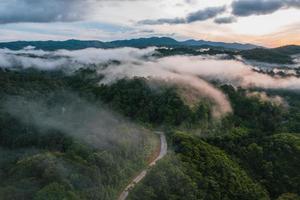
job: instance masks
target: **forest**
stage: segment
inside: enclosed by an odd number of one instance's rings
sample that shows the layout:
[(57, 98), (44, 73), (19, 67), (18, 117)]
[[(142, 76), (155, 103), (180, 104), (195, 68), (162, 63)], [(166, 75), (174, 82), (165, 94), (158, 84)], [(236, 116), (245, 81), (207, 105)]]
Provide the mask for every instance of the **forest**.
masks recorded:
[[(66, 199), (101, 199), (105, 200), (116, 199), (122, 189), (135, 173), (145, 167), (148, 158), (158, 144), (158, 138), (150, 130), (162, 130), (166, 133), (170, 149), (168, 156), (151, 169), (148, 176), (130, 192), (128, 199), (134, 200), (145, 199), (157, 200), (202, 199), (207, 200), (226, 199), (230, 200), (239, 199), (258, 199), (295, 200), (299, 199), (300, 177), (299, 173), (300, 165), (300, 94), (296, 91), (251, 89), (244, 89), (226, 84), (212, 83), (227, 95), (234, 111), (219, 119), (212, 117), (212, 103), (205, 98), (200, 99), (194, 107), (183, 100), (178, 86), (137, 77), (131, 79), (123, 78), (111, 84), (98, 84), (103, 76), (96, 73), (95, 69), (90, 68), (78, 70), (71, 75), (59, 70), (45, 71), (30, 68), (21, 70), (0, 69), (0, 76), (0, 186), (0, 199), (8, 200), (13, 199), (57, 200)], [(263, 92), (270, 96), (280, 95), (287, 103), (280, 103), (263, 100), (256, 95), (248, 95), (252, 92)]]
[(262, 102), (259, 98), (245, 96), (246, 91), (240, 88), (236, 90), (231, 86), (224, 85), (220, 87), (228, 94), (235, 111), (234, 115), (230, 115), (224, 118), (218, 129), (204, 135), (196, 135), (188, 131), (169, 131), (168, 136), (174, 152), (167, 159), (158, 164), (145, 179), (142, 183), (135, 188), (130, 199), (167, 199), (181, 199), (183, 195), (189, 199), (278, 199), (299, 199), (299, 189), (300, 177), (298, 172), (300, 168), (300, 159), (299, 155), (300, 147), (299, 124), (299, 94), (292, 92), (268, 91), (272, 94), (281, 94), (289, 100), (290, 106), (288, 110), (281, 106), (275, 105), (269, 102)]
[[(0, 128), (0, 180), (0, 199), (35, 199), (39, 200), (58, 199), (116, 199), (120, 190), (131, 176), (145, 165), (149, 155), (157, 145), (157, 138), (147, 130), (135, 125), (105, 110), (103, 105), (97, 103), (89, 89), (74, 84), (74, 80), (79, 77), (68, 77), (56, 72), (41, 72), (36, 70), (18, 71), (1, 70), (0, 81), (1, 85)], [(74, 88), (81, 88), (82, 93), (75, 92)]]
[(0, 0), (0, 200), (300, 200), (300, 0)]

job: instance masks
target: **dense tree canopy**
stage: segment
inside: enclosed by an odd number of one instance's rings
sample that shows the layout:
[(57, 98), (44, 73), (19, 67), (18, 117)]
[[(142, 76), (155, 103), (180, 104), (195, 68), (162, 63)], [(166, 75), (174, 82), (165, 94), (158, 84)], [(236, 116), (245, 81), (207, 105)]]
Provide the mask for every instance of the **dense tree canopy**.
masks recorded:
[[(8, 200), (13, 199), (100, 199), (106, 200), (115, 199), (128, 180), (146, 164), (146, 159), (157, 145), (157, 138), (152, 134), (141, 133), (142, 138), (136, 136), (131, 140), (124, 136), (133, 131), (132, 126), (126, 126), (118, 132), (126, 138), (115, 142), (110, 139), (107, 146), (95, 146), (76, 136), (67, 129), (60, 129), (56, 126), (42, 127), (36, 123), (29, 123), (34, 117), (30, 114), (32, 111), (27, 102), (43, 102), (44, 115), (37, 115), (49, 117), (54, 113), (59, 114), (73, 110), (81, 110), (83, 105), (89, 104), (93, 106), (90, 112), (99, 108), (110, 109), (123, 115), (126, 119), (153, 128), (165, 129), (170, 148), (173, 153), (151, 170), (148, 176), (131, 193), (130, 199), (160, 200), (199, 199), (213, 200), (218, 199), (276, 199), (280, 200), (299, 199), (300, 179), (299, 175), (300, 151), (299, 137), (300, 127), (300, 95), (293, 91), (266, 90), (267, 95), (281, 95), (289, 106), (273, 104), (269, 101), (263, 101), (258, 97), (246, 95), (250, 91), (228, 85), (220, 85), (213, 83), (227, 95), (233, 108), (234, 112), (220, 119), (214, 119), (211, 114), (211, 102), (201, 98), (194, 108), (189, 105), (181, 98), (177, 85), (165, 85), (163, 82), (154, 87), (150, 79), (138, 78), (119, 80), (109, 85), (98, 85), (102, 77), (92, 68), (79, 70), (70, 75), (60, 71), (49, 71), (45, 72), (32, 69), (20, 70), (0, 70), (0, 199)], [(18, 109), (7, 109), (15, 102), (19, 102)], [(18, 117), (19, 108), (24, 108), (23, 117)], [(111, 130), (107, 128), (104, 132), (111, 134)], [(41, 103), (36, 103), (34, 107), (39, 107)], [(95, 141), (92, 136), (89, 141)]]

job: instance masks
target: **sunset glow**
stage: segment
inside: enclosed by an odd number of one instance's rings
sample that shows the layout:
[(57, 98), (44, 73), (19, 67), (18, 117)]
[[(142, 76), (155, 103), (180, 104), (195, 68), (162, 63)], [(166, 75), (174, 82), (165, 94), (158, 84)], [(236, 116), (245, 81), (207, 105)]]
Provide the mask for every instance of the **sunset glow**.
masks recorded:
[(63, 40), (71, 38), (89, 40), (101, 40), (106, 41), (119, 39), (158, 36), (170, 36), (176, 39), (202, 39), (214, 41), (237, 42), (252, 43), (269, 47), (291, 44), (300, 44), (300, 10), (300, 1), (254, 0), (238, 0), (234, 1), (230, 0), (150, 0), (144, 1), (140, 0), (132, 1), (108, 0), (89, 0), (85, 1), (71, 0), (63, 3), (56, 0), (52, 1), (40, 1), (36, 3), (26, 0), (15, 0), (11, 1), (0, 1), (0, 41), (29, 40)]

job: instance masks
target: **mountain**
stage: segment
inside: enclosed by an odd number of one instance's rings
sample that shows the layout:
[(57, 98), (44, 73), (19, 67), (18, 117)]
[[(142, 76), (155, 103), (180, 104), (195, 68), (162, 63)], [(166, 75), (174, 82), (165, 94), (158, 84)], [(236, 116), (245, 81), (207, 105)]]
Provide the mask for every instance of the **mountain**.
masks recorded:
[(12, 42), (0, 43), (0, 48), (7, 48), (13, 50), (19, 50), (29, 46), (33, 46), (37, 49), (47, 50), (51, 51), (60, 49), (75, 50), (87, 48), (91, 47), (98, 48), (106, 48), (107, 46), (104, 42), (98, 41), (91, 41), (71, 40), (68, 40), (64, 41), (18, 41)]
[(149, 38), (143, 38), (127, 40), (120, 40), (114, 41), (107, 43), (115, 47), (137, 47), (139, 48), (153, 46), (181, 46), (182, 44), (174, 39), (166, 37), (153, 37)]
[(266, 48), (258, 46), (252, 44), (230, 43), (218, 42), (214, 42), (202, 40), (194, 40), (178, 41), (172, 38), (166, 37), (151, 37), (149, 38), (143, 38), (124, 40), (118, 40), (109, 42), (105, 42), (94, 40), (86, 41), (73, 39), (64, 41), (22, 41), (8, 42), (0, 43), (0, 48), (7, 48), (13, 50), (19, 50), (23, 49), (27, 47), (33, 47), (36, 49), (51, 51), (62, 49), (71, 50), (78, 50), (88, 48), (111, 48), (128, 47), (143, 48), (152, 46), (163, 47), (171, 47), (176, 51), (184, 49), (183, 53), (184, 52), (189, 51), (195, 51), (194, 47), (195, 48), (211, 48), (211, 51), (214, 51), (213, 54), (217, 53), (226, 51), (228, 54), (233, 53), (242, 55), (245, 59), (254, 60), (262, 62), (276, 63), (281, 64), (292, 64), (294, 63), (293, 59), (290, 55), (296, 54), (300, 54), (300, 46), (295, 45), (291, 45), (274, 48)]
[(28, 46), (32, 46), (36, 48), (36, 49), (49, 50), (51, 51), (60, 49), (75, 50), (87, 48), (91, 47), (96, 48), (106, 48), (127, 47), (131, 47), (142, 48), (152, 46), (157, 46), (176, 47), (180, 46), (197, 47), (205, 46), (206, 47), (219, 47), (223, 48), (241, 50), (257, 48), (257, 46), (250, 44), (231, 43), (215, 42), (206, 41), (202, 40), (196, 41), (197, 40), (178, 41), (172, 38), (164, 37), (152, 37), (148, 38), (142, 38), (126, 40), (118, 40), (109, 42), (105, 42), (93, 40), (89, 41), (76, 40), (56, 41), (20, 41), (0, 43), (0, 48), (6, 48), (14, 50), (19, 50), (24, 48)]
[(202, 40), (188, 40), (181, 43), (187, 46), (202, 46), (206, 45), (214, 47), (220, 47), (232, 49), (242, 50), (246, 50), (251, 49), (258, 48), (261, 46), (258, 46), (251, 44), (232, 43), (216, 42), (206, 41)]

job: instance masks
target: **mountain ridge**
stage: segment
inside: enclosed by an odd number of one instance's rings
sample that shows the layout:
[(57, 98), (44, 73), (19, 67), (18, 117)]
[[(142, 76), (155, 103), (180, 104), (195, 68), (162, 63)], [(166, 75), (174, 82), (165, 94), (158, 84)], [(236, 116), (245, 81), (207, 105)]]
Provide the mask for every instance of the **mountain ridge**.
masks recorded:
[(193, 39), (189, 40), (183, 41), (184, 44), (191, 46), (196, 46), (207, 45), (215, 47), (220, 47), (233, 49), (244, 50), (252, 49), (257, 48), (263, 48), (263, 47), (255, 45), (248, 43), (238, 43), (236, 42), (232, 43), (220, 42), (216, 42), (201, 40), (196, 40)]
[(257, 48), (263, 48), (256, 45), (250, 44), (234, 43), (216, 42), (201, 40), (191, 40), (179, 41), (169, 37), (150, 37), (148, 38), (140, 38), (124, 40), (117, 40), (106, 42), (101, 41), (97, 40), (80, 40), (72, 39), (61, 41), (47, 40), (49, 41), (24, 41), (0, 42), (0, 48), (7, 48), (13, 50), (19, 50), (24, 48), (28, 46), (32, 46), (37, 49), (46, 50), (55, 50), (62, 49), (73, 50), (77, 50), (87, 48), (107, 48), (128, 47), (132, 47), (143, 48), (151, 46), (157, 46), (176, 47), (180, 46), (191, 47), (196, 47), (207, 46), (224, 48), (238, 50), (245, 50)]

